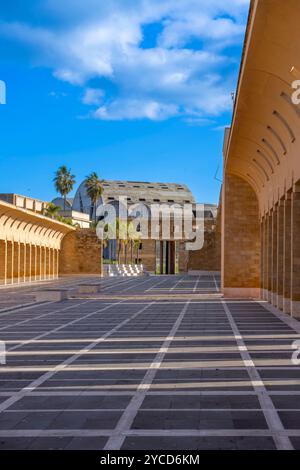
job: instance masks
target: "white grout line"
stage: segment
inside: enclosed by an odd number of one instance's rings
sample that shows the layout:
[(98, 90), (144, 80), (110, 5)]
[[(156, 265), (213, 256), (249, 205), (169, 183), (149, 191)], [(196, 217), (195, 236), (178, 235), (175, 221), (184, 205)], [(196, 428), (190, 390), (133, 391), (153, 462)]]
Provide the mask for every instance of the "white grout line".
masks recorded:
[(158, 285), (162, 284), (163, 283), (168, 281), (170, 279), (166, 279), (163, 275), (163, 279), (161, 279), (161, 276), (158, 276), (159, 280), (159, 282), (154, 284), (144, 291), (146, 292), (144, 293), (149, 292), (153, 290), (156, 290)]
[[(276, 433), (269, 430), (261, 429), (243, 429), (239, 430), (233, 429), (204, 429), (200, 430), (194, 429), (167, 429), (163, 430), (155, 429), (141, 429), (137, 430), (131, 430), (126, 432), (126, 436), (145, 436), (154, 437), (158, 436), (165, 437), (181, 437), (187, 436), (194, 437), (209, 437), (218, 436), (223, 437), (227, 436), (232, 437), (252, 437), (250, 436), (259, 437), (263, 437), (270, 436), (275, 439), (277, 435), (277, 431)], [(300, 430), (287, 429), (278, 433), (282, 439), (289, 439), (289, 436), (300, 436)]]
[(220, 290), (217, 283), (215, 276), (213, 275), (214, 282), (216, 287), (217, 292), (220, 292)]
[[(191, 429), (141, 429), (137, 430), (129, 430), (125, 432), (123, 438), (134, 436), (135, 437), (221, 437), (271, 437), (275, 438), (275, 434), (268, 430), (260, 429), (245, 429), (241, 430), (227, 429), (201, 429), (203, 430)], [(17, 430), (0, 430), (0, 437), (12, 438), (23, 437), (31, 437), (35, 438), (48, 437), (110, 437), (109, 441), (113, 435), (114, 431), (110, 429), (19, 429)], [(284, 431), (280, 432), (280, 438), (286, 438), (289, 436), (300, 437), (300, 430), (289, 429)]]
[[(77, 413), (94, 412), (109, 413), (118, 412), (120, 413), (125, 411), (125, 407), (121, 408), (40, 408), (28, 408), (12, 409), (4, 410), (3, 413), (8, 413), (12, 414), (19, 413), (57, 413), (61, 412), (65, 413)], [(191, 407), (189, 408), (140, 408), (140, 412), (145, 412), (149, 413), (156, 412), (172, 413), (173, 414), (177, 412), (192, 412), (207, 413), (205, 412), (213, 413), (217, 412), (228, 413), (244, 413), (242, 412), (253, 413), (262, 412), (261, 408), (200, 408)], [(278, 408), (277, 410), (281, 412), (300, 412), (300, 409), (292, 409)]]
[(124, 432), (129, 430), (141, 406), (162, 363), (166, 353), (172, 342), (179, 328), (189, 306), (189, 301), (188, 301), (177, 318), (172, 328), (161, 347), (155, 358), (152, 362), (138, 388), (116, 426), (112, 435), (105, 445), (105, 450), (120, 450), (125, 439)]
[(285, 433), (285, 429), (273, 403), (267, 392), (262, 379), (256, 368), (242, 336), (234, 319), (225, 301), (221, 301), (227, 316), (238, 346), (240, 351), (241, 356), (252, 383), (253, 388), (256, 392), (268, 426), (273, 435), (274, 440), (277, 450), (293, 450), (293, 446), (289, 438)]
[[(70, 357), (54, 368), (54, 369), (43, 374), (37, 379), (33, 381), (27, 386), (23, 388), (12, 396), (0, 404), (0, 412), (1, 412), (8, 408), (41, 385), (46, 381), (52, 377), (58, 372), (62, 371), (68, 366), (73, 363), (84, 353), (93, 348), (117, 331), (129, 322), (135, 318), (145, 310), (153, 304), (148, 304), (148, 305), (120, 323), (115, 327), (80, 351), (76, 354)], [(117, 304), (113, 304), (101, 309), (101, 312), (110, 308), (120, 303), (119, 301)]]
[(193, 292), (196, 292), (200, 279), (201, 276), (198, 276), (197, 281), (196, 279), (195, 285), (193, 289)]
[[(147, 392), (147, 396), (157, 396), (155, 397), (164, 396), (191, 396), (204, 397), (208, 396), (217, 398), (221, 396), (257, 396), (256, 391), (183, 391), (169, 390), (171, 391), (151, 391)], [(100, 391), (96, 390), (90, 391), (82, 390), (82, 389), (74, 391), (44, 391), (44, 389), (41, 391), (34, 391), (30, 393), (30, 396), (44, 396), (48, 397), (61, 396), (123, 396), (134, 396), (136, 391), (130, 391), (126, 390), (122, 391), (112, 391), (114, 390)], [(270, 391), (268, 395), (275, 396), (300, 396), (300, 391)], [(11, 397), (15, 392), (8, 392), (0, 392), (0, 397)]]
[[(27, 340), (22, 340), (24, 341), (19, 342), (14, 346), (7, 349), (7, 352), (16, 350), (25, 345), (27, 345), (48, 336), (49, 335), (57, 332), (71, 325), (81, 322), (81, 321), (101, 312), (106, 309), (111, 307), (117, 304), (110, 304), (105, 307), (95, 311), (89, 313), (83, 316), (80, 316), (75, 319), (61, 325), (51, 330), (47, 330), (47, 331)], [(87, 303), (91, 301), (87, 301), (80, 304), (76, 304), (76, 306), (79, 306)], [(70, 309), (74, 307), (74, 305), (63, 309), (64, 310)], [(35, 352), (38, 354), (39, 350)], [(55, 313), (57, 312), (53, 312), (51, 313)]]
[(7, 329), (16, 327), (17, 326), (22, 325), (26, 323), (40, 319), (47, 316), (53, 315), (53, 314), (62, 312), (85, 304), (92, 301), (88, 300), (84, 302), (80, 302), (64, 308), (48, 312), (32, 317), (26, 319), (12, 324), (10, 324), (4, 327), (0, 327), (1, 332)]
[(176, 286), (182, 282), (182, 278), (181, 278), (176, 282), (175, 282), (173, 286), (169, 289), (166, 289), (170, 292), (173, 291), (178, 287)]

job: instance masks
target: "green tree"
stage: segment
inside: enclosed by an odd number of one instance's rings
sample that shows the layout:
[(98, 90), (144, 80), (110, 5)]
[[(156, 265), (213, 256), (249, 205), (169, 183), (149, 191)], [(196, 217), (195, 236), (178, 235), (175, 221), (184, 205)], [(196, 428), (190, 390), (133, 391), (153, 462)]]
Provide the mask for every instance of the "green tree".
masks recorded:
[(51, 202), (49, 203), (48, 203), (46, 207), (43, 211), (43, 215), (52, 219), (56, 219), (58, 215), (58, 214), (61, 209), (59, 206), (57, 206)]
[(66, 203), (67, 195), (72, 191), (76, 181), (75, 180), (75, 176), (72, 174), (70, 169), (69, 169), (64, 165), (57, 170), (54, 180), (55, 187), (57, 192), (60, 193), (64, 200), (64, 212), (66, 209)]
[(97, 203), (103, 193), (103, 180), (100, 180), (96, 172), (92, 172), (86, 179), (85, 184), (87, 194), (91, 201), (94, 213), (95, 221), (96, 222), (97, 221), (96, 210)]
[(138, 238), (134, 240), (134, 247), (136, 250), (137, 265), (138, 263), (139, 265), (140, 249), (141, 240)]

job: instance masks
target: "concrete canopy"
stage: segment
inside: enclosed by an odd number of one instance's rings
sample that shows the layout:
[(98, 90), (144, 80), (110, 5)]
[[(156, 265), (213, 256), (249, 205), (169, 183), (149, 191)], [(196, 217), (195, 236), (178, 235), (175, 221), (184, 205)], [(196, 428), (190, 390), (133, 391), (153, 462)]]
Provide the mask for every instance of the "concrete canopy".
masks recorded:
[(250, 12), (232, 126), (225, 155), (224, 174), (233, 174), (246, 180), (253, 188), (258, 198), (261, 217), (300, 179), (300, 141), (299, 137), (300, 125), (300, 108), (292, 104), (292, 82), (300, 77), (300, 57), (299, 53), (300, 35), (300, 12), (298, 0), (251, 0)]

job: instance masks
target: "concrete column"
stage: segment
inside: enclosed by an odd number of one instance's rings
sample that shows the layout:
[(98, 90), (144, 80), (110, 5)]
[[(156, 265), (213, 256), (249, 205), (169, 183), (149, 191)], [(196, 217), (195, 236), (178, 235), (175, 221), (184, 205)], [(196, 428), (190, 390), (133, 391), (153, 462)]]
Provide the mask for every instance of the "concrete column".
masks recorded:
[(32, 261), (33, 257), (32, 254), (32, 250), (33, 248), (31, 244), (28, 244), (27, 247), (27, 261), (28, 259), (27, 266), (27, 277), (29, 282), (32, 282)]
[(50, 248), (48, 248), (48, 278), (51, 279), (52, 277), (52, 249)]
[(263, 251), (264, 259), (264, 264), (263, 281), (264, 287), (263, 294), (263, 298), (264, 300), (268, 300), (268, 216), (266, 213), (264, 216), (264, 241), (263, 239), (264, 247)]
[(291, 200), (291, 315), (296, 318), (300, 318), (300, 239), (299, 241), (300, 233), (300, 185), (295, 185)]
[(267, 300), (271, 303), (272, 301), (272, 294), (273, 272), (273, 240), (273, 211), (270, 211), (268, 215), (268, 270), (267, 291), (268, 289)]
[(7, 241), (5, 240), (0, 240), (0, 283), (6, 285), (7, 283)]
[(57, 248), (56, 253), (56, 277), (58, 280), (59, 274), (59, 262), (60, 252)]
[(261, 245), (260, 264), (260, 271), (261, 273), (260, 280), (261, 298), (264, 299), (264, 261), (265, 263), (264, 254), (265, 247), (264, 244), (264, 230), (265, 220), (263, 216), (260, 223), (260, 233)]
[(41, 251), (42, 265), (42, 279), (45, 280), (46, 278), (47, 261), (46, 253), (46, 249), (45, 247), (41, 247)]
[(32, 280), (37, 281), (37, 261), (37, 247), (38, 246), (34, 245), (32, 247), (32, 270), (31, 272)]
[(14, 242), (13, 259), (13, 282), (20, 283), (20, 243), (18, 242)]
[(283, 310), (283, 289), (284, 285), (283, 281), (284, 269), (284, 200), (280, 200), (278, 205), (277, 218), (277, 304), (277, 308)]
[(36, 280), (41, 280), (41, 248), (40, 246), (36, 246), (36, 272), (37, 276)]
[(7, 280), (10, 280), (10, 283), (13, 283), (14, 262), (14, 242), (10, 241), (7, 241)]
[(54, 280), (56, 277), (56, 251), (53, 247), (52, 252), (52, 276)]
[(286, 194), (284, 205), (284, 252), (283, 256), (284, 260), (283, 279), (283, 309), (284, 313), (289, 314), (291, 313), (290, 303), (291, 301), (291, 194), (290, 192)]
[(27, 261), (26, 250), (26, 243), (22, 244), (21, 245), (21, 281), (26, 282)]
[(278, 206), (277, 204), (274, 208), (273, 212), (272, 221), (272, 297), (271, 301), (274, 306), (277, 306), (277, 230), (278, 210)]

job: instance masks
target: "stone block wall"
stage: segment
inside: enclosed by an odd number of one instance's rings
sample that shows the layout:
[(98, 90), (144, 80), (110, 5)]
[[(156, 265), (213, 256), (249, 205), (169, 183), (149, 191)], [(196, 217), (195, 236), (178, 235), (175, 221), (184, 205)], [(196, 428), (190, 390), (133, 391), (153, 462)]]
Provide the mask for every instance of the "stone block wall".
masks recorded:
[(213, 271), (220, 271), (221, 259), (220, 249), (221, 241), (218, 235), (216, 223), (214, 220), (206, 220), (205, 223), (204, 246), (201, 250), (189, 251), (188, 270)]
[(66, 235), (62, 242), (62, 247), (60, 255), (59, 272), (61, 274), (67, 275), (80, 274), (95, 274), (102, 275), (102, 271), (103, 267), (102, 262), (102, 243), (97, 237), (95, 229), (79, 229)]
[(222, 208), (223, 226), (223, 242), (222, 285), (224, 293), (230, 295), (258, 297), (260, 293), (260, 230), (258, 201), (255, 193), (251, 186), (244, 180), (234, 175), (228, 174), (225, 179)]

